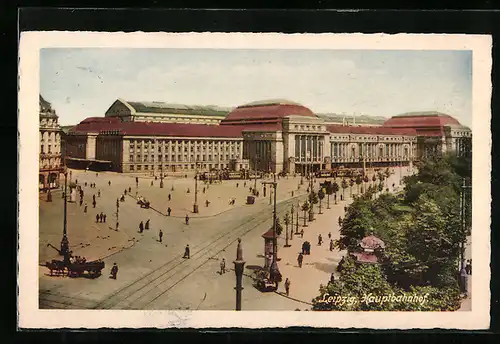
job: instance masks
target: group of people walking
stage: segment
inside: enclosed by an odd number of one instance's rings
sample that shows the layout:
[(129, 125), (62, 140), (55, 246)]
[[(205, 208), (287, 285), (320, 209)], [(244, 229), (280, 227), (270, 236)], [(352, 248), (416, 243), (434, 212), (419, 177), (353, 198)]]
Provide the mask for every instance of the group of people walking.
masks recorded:
[(100, 214), (96, 214), (96, 223), (106, 223), (106, 221), (107, 215), (102, 212)]

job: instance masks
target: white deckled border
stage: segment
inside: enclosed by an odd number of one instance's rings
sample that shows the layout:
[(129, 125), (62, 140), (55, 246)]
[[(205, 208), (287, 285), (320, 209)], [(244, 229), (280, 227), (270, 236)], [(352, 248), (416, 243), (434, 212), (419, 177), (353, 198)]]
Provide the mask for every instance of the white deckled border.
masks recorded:
[[(487, 329), (489, 325), (490, 295), (490, 211), (491, 193), (490, 189), (491, 157), (490, 103), (491, 95), (491, 36), (484, 35), (406, 34), (389, 35), (381, 34), (317, 34), (203, 33), (141, 33), (53, 32), (22, 32), (20, 41), (19, 144), (20, 163), (19, 176), (19, 290), (18, 307), (20, 328), (163, 328), (167, 327), (192, 328), (242, 327), (251, 328), (302, 326), (313, 327), (393, 329), (425, 328)], [(38, 310), (38, 138), (39, 52), (41, 48), (76, 48), (193, 48), (208, 49), (320, 49), (395, 50), (473, 50), (473, 125), (473, 206), (472, 255), (474, 263), (472, 310), (468, 312), (407, 312), (403, 314), (396, 312), (294, 312), (254, 311), (244, 312), (222, 311), (112, 311), (86, 310)]]

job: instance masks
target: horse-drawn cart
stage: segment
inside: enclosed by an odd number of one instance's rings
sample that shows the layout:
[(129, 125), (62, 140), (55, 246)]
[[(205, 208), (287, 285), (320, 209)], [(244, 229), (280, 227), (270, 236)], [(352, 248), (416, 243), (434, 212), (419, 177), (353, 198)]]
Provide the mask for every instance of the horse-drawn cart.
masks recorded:
[(105, 266), (104, 262), (100, 261), (93, 261), (91, 262), (81, 262), (71, 263), (67, 266), (68, 272), (68, 277), (75, 277), (86, 276), (92, 278), (96, 278), (100, 276), (102, 270)]
[[(105, 263), (100, 260), (92, 261), (88, 262), (83, 259), (78, 259), (72, 256), (71, 253), (66, 253), (63, 260), (53, 260), (49, 262), (46, 262), (45, 266), (50, 270), (50, 276), (58, 276), (79, 277), (83, 276), (91, 278), (96, 278), (100, 276), (102, 271), (105, 267)], [(52, 246), (60, 255), (62, 252), (49, 243), (47, 246)]]

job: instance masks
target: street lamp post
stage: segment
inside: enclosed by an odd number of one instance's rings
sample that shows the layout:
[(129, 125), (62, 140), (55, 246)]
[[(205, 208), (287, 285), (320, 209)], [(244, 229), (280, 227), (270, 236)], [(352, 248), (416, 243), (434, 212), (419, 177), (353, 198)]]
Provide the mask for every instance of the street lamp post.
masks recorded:
[(291, 208), (291, 212), (290, 210), (291, 218), (290, 224), (291, 224), (290, 231), (291, 237), (290, 235), (290, 240), (293, 240), (294, 232), (293, 234), (294, 222), (294, 210), (295, 212), (294, 207), (292, 203)]
[[(289, 235), (288, 230), (290, 222), (290, 217), (288, 213), (288, 211), (285, 215), (284, 220), (286, 232), (285, 235), (286, 233), (285, 243), (284, 247), (288, 247), (292, 246), (289, 244)], [(293, 221), (292, 223), (292, 231), (293, 229)], [(292, 236), (293, 238), (293, 235)]]
[(164, 179), (163, 170), (163, 161), (162, 164), (160, 166), (160, 188), (163, 188), (164, 186), (163, 177)]
[(117, 197), (116, 204), (116, 231), (120, 230), (119, 229), (119, 200)]
[(274, 196), (273, 219), (273, 260), (270, 269), (270, 278), (272, 281), (279, 282), (281, 279), (281, 274), (278, 267), (277, 262), (277, 238), (276, 234), (277, 214), (277, 188), (276, 175), (274, 175), (274, 182), (262, 182), (262, 184), (268, 184), (273, 187), (274, 191)]
[(67, 174), (68, 174), (67, 170), (65, 170), (64, 175), (65, 179), (64, 194), (64, 207), (63, 228), (63, 237), (62, 237), (60, 246), (61, 248), (60, 254), (65, 257), (65, 261), (69, 253), (69, 241), (67, 237)]
[(197, 199), (198, 187), (197, 183), (198, 179), (198, 160), (196, 160), (195, 165), (196, 170), (195, 173), (195, 189), (193, 209), (193, 213), (198, 213), (199, 209), (198, 208)]
[(237, 256), (235, 261), (233, 261), (235, 267), (236, 281), (236, 288), (235, 286), (236, 294), (236, 311), (241, 311), (242, 289), (243, 291), (242, 283), (242, 279), (245, 262), (243, 259), (243, 254), (241, 244), (241, 239), (239, 238), (238, 237)]
[(260, 158), (257, 154), (254, 159), (254, 191), (254, 195), (256, 194), (257, 186), (257, 163), (260, 163)]
[(296, 229), (295, 234), (298, 235), (299, 233), (299, 206), (300, 202), (297, 203), (296, 214)]

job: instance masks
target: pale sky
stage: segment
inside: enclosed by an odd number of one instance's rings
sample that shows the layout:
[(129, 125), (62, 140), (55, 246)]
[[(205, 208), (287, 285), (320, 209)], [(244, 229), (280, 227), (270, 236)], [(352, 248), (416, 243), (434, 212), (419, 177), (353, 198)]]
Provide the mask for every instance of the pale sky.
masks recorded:
[(104, 116), (105, 112), (117, 98), (133, 101), (159, 101), (192, 105), (238, 106), (256, 100), (283, 98), (303, 104), (315, 112), (356, 113), (388, 117), (410, 111), (440, 111), (456, 117), (461, 123), (470, 127), (472, 122), (472, 53), (468, 51), (391, 51), (361, 50), (252, 50), (208, 49), (128, 49), (53, 48), (40, 50), (40, 88), (42, 96), (52, 104), (58, 114), (62, 125), (76, 124), (86, 118)]

